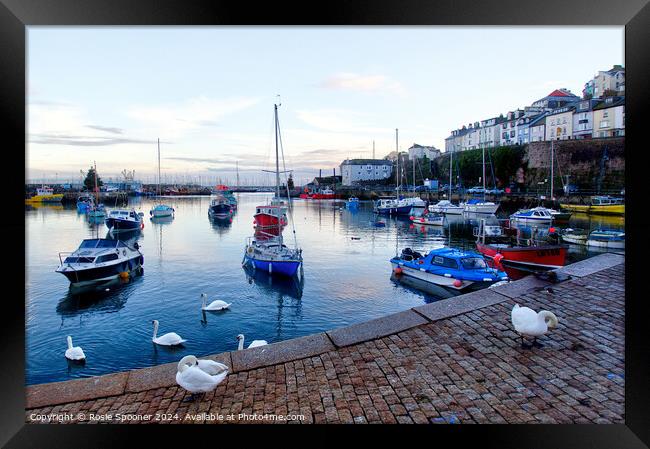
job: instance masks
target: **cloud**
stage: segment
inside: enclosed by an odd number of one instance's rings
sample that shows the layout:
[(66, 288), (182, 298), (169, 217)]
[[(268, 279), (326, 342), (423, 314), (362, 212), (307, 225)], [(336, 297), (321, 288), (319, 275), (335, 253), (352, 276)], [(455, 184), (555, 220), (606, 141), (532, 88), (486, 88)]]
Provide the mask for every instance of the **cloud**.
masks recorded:
[(87, 128), (95, 129), (97, 130), (115, 134), (123, 134), (123, 129), (115, 127), (107, 127), (95, 125), (86, 125)]
[(196, 97), (180, 103), (155, 106), (134, 106), (127, 109), (126, 115), (132, 119), (134, 119), (162, 135), (173, 137), (179, 137), (194, 129), (206, 126), (218, 126), (218, 121), (229, 115), (249, 108), (258, 103), (259, 99), (246, 97), (225, 99), (213, 99), (205, 97)]
[(314, 110), (298, 110), (297, 115), (300, 120), (314, 127), (331, 132), (340, 133), (357, 133), (367, 134), (384, 133), (391, 130), (372, 126), (366, 124), (368, 118), (366, 114), (363, 114), (352, 111), (340, 109), (316, 109)]
[(406, 90), (400, 83), (384, 75), (363, 75), (352, 73), (339, 73), (329, 77), (320, 83), (319, 87), (330, 89), (339, 89), (357, 91), (371, 93), (386, 92), (401, 95), (405, 94)]
[(46, 145), (86, 146), (107, 146), (121, 144), (138, 143), (155, 144), (157, 141), (140, 139), (118, 138), (99, 136), (79, 136), (63, 134), (64, 135), (50, 134), (31, 134), (28, 142)]

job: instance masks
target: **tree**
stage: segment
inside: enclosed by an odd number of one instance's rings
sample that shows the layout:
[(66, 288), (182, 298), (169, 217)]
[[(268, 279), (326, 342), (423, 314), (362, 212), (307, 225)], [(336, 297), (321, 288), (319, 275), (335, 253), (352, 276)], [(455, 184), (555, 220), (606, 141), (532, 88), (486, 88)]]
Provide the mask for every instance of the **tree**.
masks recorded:
[[(94, 191), (95, 187), (95, 170), (92, 166), (88, 171), (86, 177), (84, 181), (84, 187), (88, 190)], [(102, 186), (103, 182), (99, 176), (97, 176), (97, 186), (98, 188)]]
[(289, 190), (293, 190), (294, 188), (294, 183), (292, 178), (292, 174), (289, 174), (289, 176), (287, 182), (287, 186)]
[(617, 96), (617, 91), (612, 89), (605, 89), (602, 95), (603, 98)]

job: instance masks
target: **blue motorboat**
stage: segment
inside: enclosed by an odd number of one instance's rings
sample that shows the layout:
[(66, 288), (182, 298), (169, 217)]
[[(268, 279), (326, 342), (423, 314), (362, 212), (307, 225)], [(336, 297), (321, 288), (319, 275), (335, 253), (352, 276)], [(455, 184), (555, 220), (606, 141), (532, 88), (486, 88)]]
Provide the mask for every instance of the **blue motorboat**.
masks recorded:
[(127, 210), (117, 209), (110, 211), (106, 219), (106, 225), (110, 230), (111, 232), (124, 231), (129, 231), (142, 228), (143, 224), (142, 213), (136, 212), (135, 209)]
[(481, 254), (445, 247), (434, 250), (425, 255), (406, 247), (399, 257), (395, 257), (390, 260), (393, 270), (396, 275), (408, 276), (457, 291), (469, 291), (487, 287), (501, 281), (508, 281), (507, 273), (488, 266)]
[(349, 209), (358, 209), (359, 205), (359, 199), (356, 197), (350, 197), (346, 203), (346, 208)]
[(77, 200), (76, 206), (79, 213), (86, 213), (90, 207), (94, 204), (94, 200), (92, 196), (90, 195), (80, 195)]

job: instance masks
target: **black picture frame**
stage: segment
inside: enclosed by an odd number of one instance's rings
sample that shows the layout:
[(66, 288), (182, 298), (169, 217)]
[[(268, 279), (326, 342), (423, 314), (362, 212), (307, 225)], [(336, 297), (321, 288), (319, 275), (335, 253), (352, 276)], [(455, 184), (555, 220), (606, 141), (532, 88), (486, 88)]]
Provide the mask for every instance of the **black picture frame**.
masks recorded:
[[(25, 158), (19, 149), (25, 150), (26, 27), (32, 25), (412, 25), (420, 26), (433, 25), (614, 25), (625, 26), (626, 109), (626, 183), (627, 201), (626, 232), (630, 241), (626, 256), (626, 278), (625, 425), (609, 425), (427, 426), (393, 426), (389, 430), (382, 426), (336, 426), (336, 433), (325, 426), (303, 426), (299, 433), (291, 426), (292, 438), (309, 438), (308, 442), (337, 444), (343, 437), (340, 432), (382, 439), (389, 435), (409, 445), (402, 435), (423, 437), (428, 444), (454, 444), (468, 437), (483, 446), (516, 447), (586, 447), (595, 448), (646, 447), (650, 442), (648, 382), (649, 353), (643, 254), (648, 223), (645, 219), (643, 181), (648, 169), (648, 143), (643, 141), (643, 129), (650, 98), (650, 82), (646, 71), (650, 65), (650, 7), (647, 0), (616, 2), (601, 0), (546, 1), (492, 0), (477, 2), (469, 0), (421, 1), (330, 1), (319, 4), (261, 3), (196, 0), (181, 2), (169, 0), (0, 0), (0, 115), (2, 119), (4, 157), (12, 160), (9, 169), (4, 171), (5, 188), (11, 191), (5, 198), (5, 213), (0, 223), (0, 233), (9, 237), (7, 250), (12, 259), (5, 277), (7, 288), (24, 283), (25, 272), (16, 262), (24, 252), (24, 229), (23, 194)], [(121, 426), (49, 426), (25, 425), (24, 404), (24, 339), (25, 305), (16, 293), (4, 295), (4, 319), (0, 329), (0, 360), (4, 361), (0, 374), (0, 443), (9, 447), (93, 447), (116, 446), (131, 441)], [(181, 429), (188, 433), (187, 426), (147, 427), (147, 432), (165, 438)], [(207, 436), (193, 427), (187, 441), (200, 441)], [(242, 433), (241, 426), (228, 426), (227, 433), (237, 432), (240, 438), (249, 437), (253, 432)], [(275, 426), (263, 426), (264, 434), (280, 432)], [(219, 426), (219, 432), (226, 433), (224, 426)], [(306, 432), (319, 434), (318, 439)]]

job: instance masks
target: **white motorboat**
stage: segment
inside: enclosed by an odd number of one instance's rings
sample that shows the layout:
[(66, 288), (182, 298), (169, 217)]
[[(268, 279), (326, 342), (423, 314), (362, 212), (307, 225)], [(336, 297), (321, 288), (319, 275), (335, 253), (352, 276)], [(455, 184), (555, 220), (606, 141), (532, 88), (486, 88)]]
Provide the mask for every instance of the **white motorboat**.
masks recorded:
[(449, 200), (442, 200), (434, 205), (428, 207), (431, 212), (436, 212), (443, 213), (449, 215), (462, 215), (464, 208), (462, 205), (456, 205), (452, 204)]
[[(131, 247), (121, 240), (104, 239), (84, 239), (78, 249), (71, 253), (59, 253), (60, 265), (55, 271), (64, 275), (73, 285), (78, 286), (100, 281), (108, 280), (123, 276), (128, 275), (132, 272), (140, 270), (144, 262), (143, 256), (136, 241)], [(65, 260), (61, 257), (67, 254)]]

